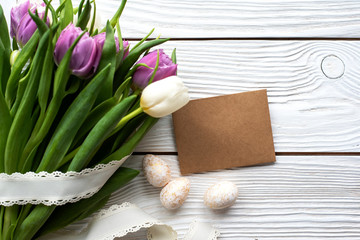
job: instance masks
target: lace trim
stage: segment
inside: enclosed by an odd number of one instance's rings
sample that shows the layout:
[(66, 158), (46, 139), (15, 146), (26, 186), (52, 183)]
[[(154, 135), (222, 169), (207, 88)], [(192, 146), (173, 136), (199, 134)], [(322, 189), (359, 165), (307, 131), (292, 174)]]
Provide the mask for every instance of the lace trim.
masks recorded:
[[(17, 173), (8, 174), (4, 173), (0, 173), (0, 182), (2, 179), (11, 180), (15, 180), (15, 181), (19, 179), (24, 180), (24, 179), (43, 178), (57, 179), (62, 178), (69, 178), (86, 175), (95, 172), (108, 169), (109, 168), (118, 164), (120, 160), (114, 160), (116, 161), (112, 161), (107, 164), (99, 164), (97, 165), (93, 168), (87, 168), (83, 170), (80, 172), (71, 171), (64, 173), (59, 171), (55, 171), (51, 173), (50, 173), (43, 171), (38, 173), (32, 172), (27, 172), (24, 174), (16, 172)], [(127, 156), (126, 155), (125, 159), (129, 157)]]
[[(94, 221), (100, 220), (106, 218), (115, 214), (117, 214), (130, 208), (136, 208), (136, 205), (132, 204), (128, 202), (125, 202), (120, 205), (113, 205), (107, 209), (100, 210), (100, 212), (95, 216), (94, 217)], [(134, 226), (131, 227), (131, 228), (120, 230), (117, 232), (113, 233), (110, 235), (105, 237), (103, 240), (112, 240), (115, 238), (122, 237), (130, 233), (136, 232), (143, 228), (149, 228), (155, 225), (162, 225), (164, 224), (159, 221), (151, 221), (153, 222), (148, 222)]]
[(197, 222), (196, 220), (194, 221), (190, 224), (188, 232), (185, 234), (184, 239), (185, 240), (191, 240), (195, 233), (196, 229), (195, 230), (195, 226)]
[(215, 229), (211, 235), (209, 236), (209, 240), (217, 240), (217, 239), (220, 235), (220, 234), (219, 230)]
[[(153, 240), (157, 239), (166, 240), (178, 240), (177, 234), (172, 227), (161, 222), (147, 214), (135, 205), (128, 202), (126, 202), (120, 205), (113, 205), (107, 209), (100, 210), (95, 216), (93, 216), (87, 226), (80, 231), (81, 232), (73, 230), (66, 232), (59, 232), (49, 236), (44, 239), (55, 239), (57, 240), (70, 239), (87, 240), (85, 239), (104, 240), (111, 240), (123, 237), (130, 233), (136, 232), (143, 228), (147, 228), (147, 240)], [(206, 240), (216, 240), (220, 233), (208, 224), (194, 221), (190, 226), (190, 228), (184, 239), (185, 240), (198, 240), (193, 237), (201, 236), (201, 239), (206, 238)], [(132, 215), (132, 219), (128, 220), (128, 215)]]
[[(195, 232), (197, 231), (197, 227), (196, 226), (197, 222), (196, 220), (191, 223), (188, 231), (185, 235), (183, 240), (193, 240)], [(212, 228), (210, 233), (208, 233), (209, 235), (207, 239), (208, 240), (217, 240), (217, 239), (220, 235), (220, 231), (219, 233), (218, 229)]]
[(34, 199), (14, 200), (10, 200), (0, 201), (0, 205), (8, 207), (10, 206), (17, 205), (23, 205), (30, 204), (35, 205), (42, 204), (48, 206), (55, 205), (60, 206), (69, 203), (74, 203), (80, 200), (92, 197), (94, 194), (98, 192), (101, 188), (97, 188), (95, 191), (87, 192), (76, 197), (50, 200), (46, 199), (42, 200), (38, 199)]
[[(149, 228), (155, 225), (157, 225), (162, 224), (159, 222), (148, 222), (143, 224), (135, 226), (134, 226), (131, 228), (120, 231), (112, 234), (103, 239), (104, 240), (112, 240), (116, 238), (122, 237), (128, 234), (129, 233), (133, 233), (138, 231), (143, 228)], [(151, 237), (150, 239), (148, 235), (148, 240), (149, 240), (153, 239)]]
[[(45, 172), (33, 173), (35, 172), (27, 172), (23, 174), (17, 172), (12, 174), (0, 173), (0, 181), (15, 182), (25, 182), (38, 181), (42, 179), (51, 181), (54, 180), (60, 181), (67, 180), (67, 181), (76, 179), (78, 177), (85, 176), (91, 174), (95, 175), (102, 172), (109, 170), (112, 168), (119, 167), (130, 155), (120, 160), (115, 160), (107, 164), (99, 164), (92, 168), (87, 168), (79, 172), (71, 171), (64, 173), (57, 171), (51, 173)], [(33, 198), (23, 197), (23, 199), (0, 200), (0, 205), (6, 206), (19, 205), (31, 204), (35, 205), (39, 204), (43, 204), (47, 206), (56, 205), (63, 205), (67, 203), (73, 203), (83, 199), (92, 197), (96, 193), (102, 188), (102, 184), (101, 186), (88, 189), (85, 192), (70, 196), (50, 196), (43, 199), (37, 196)]]
[(94, 216), (94, 220), (99, 220), (107, 217), (112, 215), (123, 211), (128, 209), (132, 207), (136, 207), (137, 206), (133, 204), (128, 202), (125, 202), (120, 205), (113, 205), (108, 208), (109, 209), (104, 209), (100, 210), (96, 216)]

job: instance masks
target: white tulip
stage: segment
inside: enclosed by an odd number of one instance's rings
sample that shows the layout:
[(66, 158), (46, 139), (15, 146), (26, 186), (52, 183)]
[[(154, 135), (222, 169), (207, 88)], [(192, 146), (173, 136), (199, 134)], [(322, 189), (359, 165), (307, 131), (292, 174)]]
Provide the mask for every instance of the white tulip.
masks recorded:
[(189, 102), (188, 88), (184, 86), (183, 81), (178, 76), (172, 76), (167, 78), (157, 81), (149, 85), (143, 90), (140, 102), (140, 105), (144, 112), (153, 117), (158, 118), (168, 115), (176, 111), (185, 105)]

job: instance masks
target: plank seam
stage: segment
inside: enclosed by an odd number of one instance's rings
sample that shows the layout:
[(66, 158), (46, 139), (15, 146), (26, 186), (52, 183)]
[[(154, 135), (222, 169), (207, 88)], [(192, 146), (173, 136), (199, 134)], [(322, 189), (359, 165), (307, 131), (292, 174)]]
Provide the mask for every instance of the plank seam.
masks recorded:
[[(278, 156), (360, 156), (360, 152), (275, 152), (275, 155)], [(148, 151), (146, 152), (134, 152), (133, 155), (144, 155), (148, 154), (161, 155), (178, 155), (178, 152), (152, 152)]]
[[(322, 37), (314, 37), (316, 38), (310, 37), (236, 37), (232, 38), (228, 37), (224, 38), (219, 37), (209, 38), (180, 38), (176, 37), (174, 38), (169, 38), (169, 41), (222, 41), (232, 41), (237, 40), (248, 41), (253, 40), (258, 41), (256, 40), (269, 41), (360, 41), (360, 38), (345, 38), (347, 37), (342, 38)], [(139, 41), (143, 39), (139, 38), (126, 38), (126, 40), (131, 41)], [(153, 40), (156, 38), (148, 38), (148, 40)]]

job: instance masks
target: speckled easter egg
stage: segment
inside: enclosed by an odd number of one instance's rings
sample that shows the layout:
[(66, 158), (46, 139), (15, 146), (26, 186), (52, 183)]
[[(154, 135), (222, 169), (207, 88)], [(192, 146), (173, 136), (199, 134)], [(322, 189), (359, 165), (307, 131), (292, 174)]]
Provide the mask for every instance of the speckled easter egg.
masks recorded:
[(160, 157), (153, 155), (149, 154), (144, 156), (143, 163), (143, 168), (144, 174), (146, 178), (150, 184), (156, 187), (162, 187), (166, 185), (171, 179), (171, 172), (169, 166)]
[(163, 206), (168, 209), (174, 209), (178, 208), (183, 204), (187, 197), (190, 189), (190, 181), (186, 178), (182, 177), (173, 180), (168, 183), (162, 190), (160, 194), (160, 199)]
[(237, 198), (238, 194), (238, 189), (234, 183), (227, 181), (223, 181), (213, 185), (205, 192), (204, 199), (204, 204), (210, 208), (215, 209), (221, 209), (229, 207), (234, 204)]

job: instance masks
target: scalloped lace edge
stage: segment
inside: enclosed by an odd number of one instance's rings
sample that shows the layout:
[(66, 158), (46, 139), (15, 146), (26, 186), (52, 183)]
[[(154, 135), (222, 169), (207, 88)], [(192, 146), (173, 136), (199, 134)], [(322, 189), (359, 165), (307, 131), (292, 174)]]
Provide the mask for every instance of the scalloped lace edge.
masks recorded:
[(17, 205), (23, 205), (30, 204), (35, 205), (42, 204), (48, 206), (54, 205), (59, 206), (69, 203), (74, 203), (80, 200), (92, 197), (94, 194), (98, 192), (101, 188), (97, 188), (96, 190), (84, 193), (74, 197), (65, 198), (52, 200), (44, 199), (34, 199), (14, 200), (4, 200), (0, 201), (0, 205), (8, 207), (10, 206)]
[[(87, 175), (91, 173), (109, 169), (119, 164), (120, 161), (124, 161), (131, 155), (129, 155), (120, 160), (115, 160), (110, 162), (106, 164), (99, 164), (92, 168), (86, 168), (79, 172), (71, 171), (64, 173), (59, 171), (55, 171), (50, 173), (43, 171), (38, 173), (32, 172), (27, 172), (23, 174), (18, 172), (10, 174), (0, 173), (0, 179), (11, 180), (15, 181), (21, 179), (47, 178), (48, 179), (62, 179), (66, 180), (70, 178)], [(89, 198), (91, 197), (101, 189), (101, 187), (97, 188), (94, 188), (87, 192), (80, 194), (75, 197), (71, 196), (66, 198), (62, 197), (61, 199), (32, 199), (10, 200), (0, 200), (0, 205), (8, 207), (8, 206), (17, 205), (33, 204), (34, 205), (43, 204), (47, 206), (55, 205), (59, 206), (63, 205), (67, 203), (74, 203), (82, 199)]]
[[(165, 225), (159, 221), (151, 221), (153, 222), (148, 222), (138, 225), (134, 226), (130, 228), (126, 229), (113, 233), (109, 236), (106, 237), (102, 240), (112, 240), (115, 238), (122, 237), (130, 233), (136, 232), (143, 228), (149, 228), (155, 225)], [(120, 205), (113, 205), (111, 206), (107, 209), (100, 210), (100, 211), (94, 218), (94, 220), (99, 220), (103, 218), (105, 218), (114, 214), (116, 214), (120, 213), (120, 212), (132, 207), (136, 207), (136, 205), (128, 202), (125, 202)]]
[[(196, 220), (191, 223), (188, 231), (185, 235), (183, 240), (192, 240), (196, 230), (195, 226), (197, 222)], [(220, 235), (220, 233), (218, 229), (212, 228), (212, 231), (209, 235), (207, 240), (217, 240)]]
[(89, 174), (96, 171), (101, 171), (101, 170), (109, 168), (116, 165), (121, 161), (124, 159), (126, 159), (131, 155), (129, 155), (120, 160), (115, 160), (110, 162), (106, 164), (99, 164), (97, 165), (93, 168), (87, 168), (79, 172), (71, 171), (65, 173), (58, 171), (51, 172), (51, 173), (43, 171), (38, 173), (32, 172), (27, 172), (23, 174), (21, 173), (16, 172), (11, 174), (1, 173), (0, 174), (0, 180), (3, 179), (8, 179), (13, 180), (23, 178), (23, 179), (40, 178), (57, 178), (55, 179), (64, 178), (68, 178), (80, 176)]

